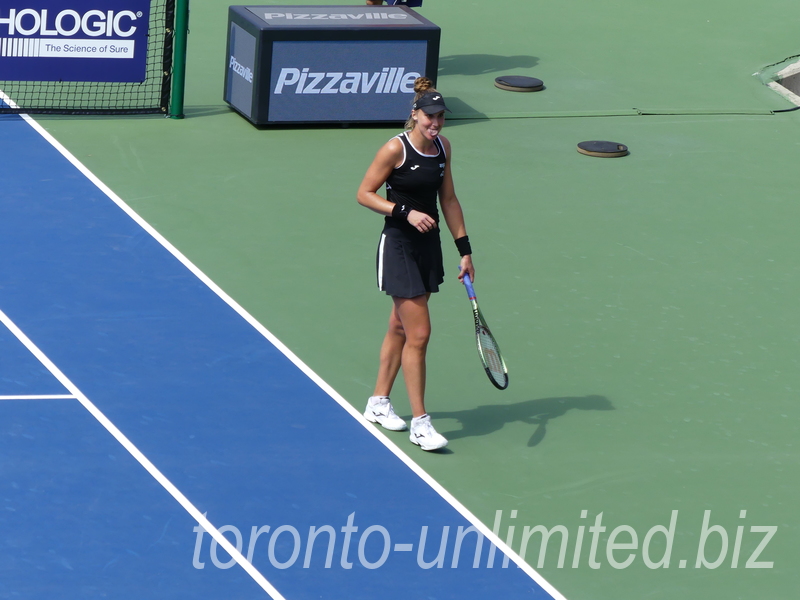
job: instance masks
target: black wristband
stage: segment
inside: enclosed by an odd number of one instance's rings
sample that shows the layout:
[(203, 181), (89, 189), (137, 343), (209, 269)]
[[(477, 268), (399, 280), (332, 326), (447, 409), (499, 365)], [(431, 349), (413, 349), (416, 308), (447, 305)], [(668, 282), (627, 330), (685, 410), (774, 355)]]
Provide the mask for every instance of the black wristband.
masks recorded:
[(468, 236), (464, 236), (455, 240), (455, 244), (459, 252), (460, 256), (471, 255), (472, 253), (471, 247)]
[(408, 212), (405, 205), (395, 204), (392, 210), (391, 216), (396, 219), (407, 220), (409, 210)]

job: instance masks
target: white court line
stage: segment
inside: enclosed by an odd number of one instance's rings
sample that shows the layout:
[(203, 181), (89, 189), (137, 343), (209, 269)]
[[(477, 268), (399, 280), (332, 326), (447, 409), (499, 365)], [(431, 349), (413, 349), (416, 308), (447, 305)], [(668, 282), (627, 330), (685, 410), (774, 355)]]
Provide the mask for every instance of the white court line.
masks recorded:
[(0, 401), (9, 400), (45, 400), (68, 399), (78, 399), (73, 395), (0, 395)]
[(9, 108), (15, 109), (19, 109), (20, 107), (8, 96), (1, 90), (0, 91), (0, 100), (1, 100), (7, 104)]
[(770, 88), (794, 104), (800, 107), (800, 96), (799, 96), (787, 88), (777, 82), (774, 81), (767, 84)]
[(768, 83), (766, 85), (794, 104), (800, 107), (800, 97), (792, 91), (777, 81), (800, 73), (800, 60), (789, 65), (774, 75), (776, 79)]
[(50, 372), (84, 407), (147, 471), (229, 554), (274, 600), (286, 600), (264, 577), (208, 520), (154, 465), (66, 376), (11, 320), (1, 309), (0, 320), (17, 338)]
[[(555, 600), (567, 600), (564, 596), (528, 564), (497, 535), (420, 466), (412, 460), (393, 442), (370, 423), (337, 392), (269, 331), (139, 215), (29, 115), (21, 114), (22, 118), (122, 210), (225, 302), (247, 322), (268, 340), (292, 362), (295, 366), (324, 391), (408, 467), (435, 491), (522, 570)], [(0, 89), (0, 97), (10, 105), (15, 105)], [(230, 544), (224, 545), (218, 540), (229, 553)], [(198, 519), (201, 525), (206, 525)]]

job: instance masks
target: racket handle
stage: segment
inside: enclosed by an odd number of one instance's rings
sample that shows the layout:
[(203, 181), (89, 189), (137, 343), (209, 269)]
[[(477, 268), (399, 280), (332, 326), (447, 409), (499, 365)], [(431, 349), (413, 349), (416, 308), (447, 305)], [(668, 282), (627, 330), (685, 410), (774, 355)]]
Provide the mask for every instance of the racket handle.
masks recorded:
[[(463, 277), (462, 279), (466, 288), (468, 295), (470, 299), (475, 299), (476, 295), (470, 278), (469, 273), (464, 273)], [(459, 265), (459, 270), (461, 270), (460, 267)]]

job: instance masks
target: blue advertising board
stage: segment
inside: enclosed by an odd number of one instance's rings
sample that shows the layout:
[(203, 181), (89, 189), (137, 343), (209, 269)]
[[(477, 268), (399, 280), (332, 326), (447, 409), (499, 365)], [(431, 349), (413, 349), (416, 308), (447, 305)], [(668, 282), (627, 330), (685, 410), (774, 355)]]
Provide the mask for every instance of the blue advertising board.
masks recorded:
[(149, 0), (3, 0), (0, 4), (0, 80), (17, 81), (142, 82), (146, 77), (147, 42), (149, 33)]
[(416, 77), (425, 76), (436, 82), (440, 28), (405, 6), (302, 5), (282, 6), (240, 6), (229, 7), (228, 48), (224, 98), (232, 107), (256, 125), (276, 123), (318, 123), (403, 122), (410, 115)]
[(280, 41), (273, 44), (269, 112), (269, 121), (337, 121), (404, 120), (409, 116), (414, 97), (414, 80), (425, 73), (427, 43), (421, 40), (400, 40), (394, 41), (365, 40), (361, 41)]

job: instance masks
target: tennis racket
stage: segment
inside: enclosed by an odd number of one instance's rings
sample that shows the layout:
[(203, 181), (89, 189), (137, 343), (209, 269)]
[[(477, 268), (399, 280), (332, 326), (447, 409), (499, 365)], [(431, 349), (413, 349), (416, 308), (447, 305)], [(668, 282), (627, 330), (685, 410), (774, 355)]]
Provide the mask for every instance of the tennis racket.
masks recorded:
[(477, 302), (476, 295), (469, 274), (465, 272), (463, 279), (473, 311), (478, 353), (487, 375), (492, 384), (500, 390), (506, 389), (508, 385), (508, 377), (507, 368), (500, 351), (499, 347), (483, 317)]

